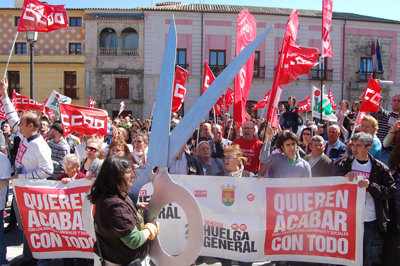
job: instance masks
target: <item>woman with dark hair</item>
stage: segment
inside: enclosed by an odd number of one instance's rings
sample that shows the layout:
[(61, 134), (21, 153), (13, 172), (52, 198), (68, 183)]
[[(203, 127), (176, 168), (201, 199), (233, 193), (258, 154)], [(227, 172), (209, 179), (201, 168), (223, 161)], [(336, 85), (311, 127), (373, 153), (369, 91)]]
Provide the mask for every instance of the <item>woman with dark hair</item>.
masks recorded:
[(298, 127), (299, 126), (303, 123), (302, 118), (298, 115), (297, 110), (296, 103), (296, 99), (293, 95), (288, 98), (289, 107), (286, 112), (282, 115), (284, 120), (283, 125), (283, 129), (287, 129), (291, 130), (295, 133), (297, 133)]
[(149, 251), (149, 240), (153, 240), (158, 233), (159, 226), (154, 217), (152, 223), (144, 224), (142, 213), (138, 210), (128, 195), (128, 190), (133, 186), (132, 182), (135, 177), (135, 173), (132, 166), (132, 161), (125, 157), (111, 156), (106, 158), (94, 183), (90, 189), (88, 197), (89, 201), (95, 205), (94, 223), (96, 235), (96, 243), (94, 246), (94, 251), (103, 258), (106, 266), (124, 265), (134, 261), (139, 265), (146, 257)]
[(307, 154), (310, 154), (311, 152), (310, 148), (312, 133), (312, 129), (308, 127), (307, 127), (303, 129), (300, 136), (300, 143), (299, 147)]

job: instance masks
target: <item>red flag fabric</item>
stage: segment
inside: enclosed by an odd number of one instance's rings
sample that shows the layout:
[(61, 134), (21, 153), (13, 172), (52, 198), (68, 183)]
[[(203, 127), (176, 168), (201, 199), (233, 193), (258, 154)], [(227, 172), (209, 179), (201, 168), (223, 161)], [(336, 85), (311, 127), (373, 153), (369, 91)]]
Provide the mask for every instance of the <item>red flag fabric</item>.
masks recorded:
[(261, 109), (265, 108), (265, 106), (269, 103), (270, 93), (271, 90), (269, 90), (261, 101), (260, 101), (253, 106), (253, 109), (258, 110), (256, 109)]
[(74, 131), (87, 135), (91, 135), (96, 134), (102, 136), (106, 134), (107, 132), (108, 114), (105, 110), (86, 107), (79, 106), (68, 104), (64, 104), (60, 102), (59, 105), (59, 109), (65, 137), (69, 134)]
[(276, 69), (274, 76), (273, 84), (270, 95), (270, 100), (267, 111), (266, 121), (271, 123), (271, 125), (277, 128), (278, 123), (277, 122), (277, 116), (276, 112), (278, 108), (278, 105), (282, 88), (283, 87), (279, 86), (280, 77), (284, 62), (288, 49), (289, 45), (294, 45), (297, 37), (298, 24), (299, 22), (297, 11), (296, 9), (293, 9), (288, 20), (287, 24), (284, 38), (281, 51)]
[(2, 101), (0, 101), (0, 119), (2, 119), (7, 120), (7, 119), (4, 108)]
[(287, 49), (287, 54), (284, 60), (282, 71), (279, 82), (279, 85), (285, 85), (297, 79), (301, 75), (310, 73), (310, 69), (314, 67), (317, 63), (319, 55), (319, 50), (315, 48), (311, 48), (298, 46), (289, 44), (288, 51)]
[(96, 101), (91, 97), (89, 97), (88, 102), (88, 107), (90, 108), (94, 108), (95, 104), (96, 106)]
[(188, 75), (188, 71), (185, 69), (177, 65), (176, 68), (174, 84), (173, 98), (172, 103), (172, 112), (178, 112), (182, 105), (184, 101), (184, 98), (186, 93), (186, 89), (184, 86)]
[(222, 95), (217, 101), (215, 105), (214, 104), (213, 113), (216, 113), (214, 114), (219, 115), (223, 113), (224, 104), (223, 100), (224, 102), (224, 95)]
[(44, 110), (44, 106), (41, 104), (25, 96), (19, 94), (14, 91), (13, 92), (13, 97), (12, 102), (14, 106), (17, 111), (25, 110), (29, 110), (42, 112)]
[(362, 119), (368, 114), (365, 112), (359, 112), (357, 118), (355, 127), (356, 125), (356, 127), (360, 125), (361, 125), (361, 123)]
[(381, 89), (380, 85), (378, 81), (372, 78), (372, 73), (371, 75), (366, 88), (364, 92), (361, 97), (362, 101), (360, 108), (360, 112), (378, 112), (380, 103), (381, 95)]
[(328, 98), (331, 104), (332, 109), (337, 109), (338, 107), (335, 102), (330, 88), (329, 89)]
[(229, 112), (230, 106), (233, 104), (234, 100), (234, 90), (230, 88), (228, 88), (225, 94), (224, 99), (225, 97), (224, 101), (225, 107), (226, 112)]
[(18, 27), (18, 32), (31, 31), (44, 32), (48, 32), (56, 30), (63, 28), (68, 27), (68, 18), (67, 13), (63, 5), (51, 5), (43, 3), (37, 0), (25, 0), (22, 9), (20, 20)]
[[(252, 82), (254, 65), (254, 52), (248, 60), (243, 66), (235, 78), (234, 85), (234, 100), (233, 121), (236, 122), (239, 127), (245, 122), (249, 120), (250, 118), (249, 114), (246, 111), (246, 106), (248, 95), (249, 90)], [(251, 42), (256, 39), (256, 34), (257, 24), (256, 20), (248, 11), (243, 10), (239, 13), (237, 21), (236, 42), (235, 56), (238, 56), (241, 51)]]
[(323, 0), (322, 15), (322, 49), (323, 49), (322, 53), (322, 57), (328, 57), (333, 58), (332, 46), (331, 45), (330, 36), (329, 34), (331, 25), (333, 6), (333, 0)]
[(207, 61), (205, 63), (204, 69), (203, 80), (202, 95), (205, 92), (215, 79), (215, 77), (213, 73), (209, 67), (209, 65)]
[(298, 102), (297, 105), (297, 113), (299, 113), (306, 112), (311, 110), (311, 100), (309, 94), (308, 95), (304, 100)]

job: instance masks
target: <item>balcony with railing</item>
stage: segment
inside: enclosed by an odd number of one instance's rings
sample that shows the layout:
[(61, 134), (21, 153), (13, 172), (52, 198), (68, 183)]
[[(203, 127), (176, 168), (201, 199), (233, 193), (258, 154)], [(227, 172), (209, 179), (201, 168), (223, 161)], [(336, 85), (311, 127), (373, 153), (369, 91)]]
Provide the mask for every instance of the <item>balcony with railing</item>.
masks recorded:
[(99, 54), (105, 56), (138, 56), (138, 48), (112, 48), (100, 47), (99, 50)]
[(253, 77), (256, 78), (265, 78), (265, 66), (261, 67), (254, 66), (253, 73)]
[(383, 72), (375, 71), (369, 72), (365, 72), (358, 71), (356, 72), (357, 76), (357, 81), (360, 82), (367, 82), (372, 74), (374, 79), (383, 79)]
[(321, 74), (323, 80), (332, 80), (333, 76), (333, 69), (311, 69), (310, 74), (310, 79), (315, 80), (321, 80)]
[(209, 65), (209, 66), (215, 77), (217, 77), (226, 67), (226, 65)]

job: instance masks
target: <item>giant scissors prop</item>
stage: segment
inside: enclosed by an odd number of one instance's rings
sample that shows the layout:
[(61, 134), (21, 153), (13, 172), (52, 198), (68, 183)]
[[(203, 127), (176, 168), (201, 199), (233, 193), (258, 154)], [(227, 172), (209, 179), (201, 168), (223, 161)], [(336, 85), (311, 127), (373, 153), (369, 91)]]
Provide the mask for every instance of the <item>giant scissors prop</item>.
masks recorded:
[(170, 133), (170, 123), (173, 87), (175, 70), (175, 58), (177, 42), (175, 23), (173, 16), (169, 29), (160, 76), (150, 140), (147, 157), (147, 164), (145, 168), (137, 170), (137, 176), (134, 180), (133, 189), (130, 195), (136, 199), (142, 186), (151, 180), (154, 190), (153, 194), (148, 206), (149, 210), (145, 213), (147, 218), (157, 217), (162, 207), (169, 203), (174, 202), (180, 205), (185, 212), (188, 219), (189, 236), (186, 247), (182, 253), (176, 256), (171, 256), (165, 253), (158, 240), (154, 241), (150, 250), (150, 256), (157, 265), (188, 265), (194, 262), (198, 256), (203, 246), (203, 221), (200, 209), (193, 195), (185, 188), (175, 183), (169, 175), (168, 168), (191, 135), (205, 116), (222, 94), (248, 59), (268, 33), (271, 27), (245, 48), (225, 69), (198, 100), (175, 128)]

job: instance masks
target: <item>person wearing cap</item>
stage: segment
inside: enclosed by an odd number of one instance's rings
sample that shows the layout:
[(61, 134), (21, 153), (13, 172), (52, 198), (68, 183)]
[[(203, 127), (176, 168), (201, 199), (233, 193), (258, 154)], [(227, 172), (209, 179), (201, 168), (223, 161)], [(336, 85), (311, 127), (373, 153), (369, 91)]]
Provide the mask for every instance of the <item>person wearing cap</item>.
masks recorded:
[(65, 139), (63, 134), (63, 130), (61, 122), (58, 121), (54, 122), (49, 131), (49, 140), (48, 144), (51, 150), (51, 157), (53, 164), (54, 170), (52, 175), (47, 179), (57, 180), (58, 176), (64, 172), (64, 157), (70, 153), (70, 147)]

